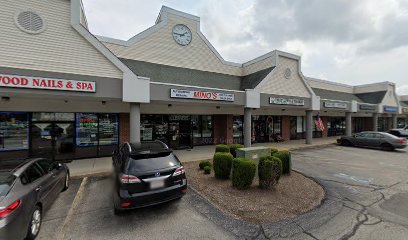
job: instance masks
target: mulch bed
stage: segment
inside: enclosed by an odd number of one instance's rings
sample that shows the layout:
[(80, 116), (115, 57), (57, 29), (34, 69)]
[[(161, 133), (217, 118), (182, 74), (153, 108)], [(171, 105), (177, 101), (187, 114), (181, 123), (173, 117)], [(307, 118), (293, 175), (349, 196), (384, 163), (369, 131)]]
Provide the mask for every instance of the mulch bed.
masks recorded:
[(258, 177), (255, 178), (250, 189), (244, 190), (238, 190), (232, 187), (231, 180), (220, 180), (215, 178), (213, 172), (209, 175), (205, 175), (198, 167), (199, 162), (183, 163), (185, 167), (189, 184), (201, 194), (215, 204), (223, 211), (239, 219), (249, 222), (258, 224), (263, 223), (271, 223), (286, 219), (292, 218), (302, 214), (320, 205), (325, 195), (323, 188), (318, 184), (312, 180), (296, 172), (292, 171), (291, 175), (282, 177), (274, 189), (268, 190), (263, 190), (258, 187)]

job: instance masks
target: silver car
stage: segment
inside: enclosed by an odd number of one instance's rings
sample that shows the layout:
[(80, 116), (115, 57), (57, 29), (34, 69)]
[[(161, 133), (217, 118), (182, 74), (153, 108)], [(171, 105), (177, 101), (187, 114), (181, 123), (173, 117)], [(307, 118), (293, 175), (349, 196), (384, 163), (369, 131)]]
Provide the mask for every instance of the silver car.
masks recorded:
[(357, 133), (352, 136), (344, 136), (339, 139), (339, 143), (344, 146), (356, 146), (365, 147), (376, 148), (388, 151), (405, 148), (407, 145), (407, 139), (397, 137), (388, 133), (382, 132), (376, 132), (363, 132)]
[(12, 161), (10, 162), (0, 161), (0, 239), (11, 239), (15, 240), (24, 239), (35, 239), (40, 231), (42, 221), (42, 217), (46, 209), (48, 209), (61, 191), (65, 191), (69, 186), (70, 179), (68, 167), (64, 164), (44, 159), (29, 159), (21, 162)]

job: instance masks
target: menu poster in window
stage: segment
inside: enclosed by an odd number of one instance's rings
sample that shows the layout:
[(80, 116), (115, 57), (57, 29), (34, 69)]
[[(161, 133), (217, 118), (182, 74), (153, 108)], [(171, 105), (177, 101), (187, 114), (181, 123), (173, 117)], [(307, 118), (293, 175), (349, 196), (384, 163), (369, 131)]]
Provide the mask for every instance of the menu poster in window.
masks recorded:
[(96, 114), (79, 113), (78, 115), (77, 113), (77, 137), (76, 142), (77, 146), (96, 146), (98, 142), (98, 118)]
[(143, 140), (153, 140), (153, 128), (144, 128), (143, 131), (143, 137), (142, 135)]
[(99, 120), (99, 145), (110, 145), (117, 144), (118, 142), (118, 124), (117, 115), (115, 114), (101, 114)]
[(0, 112), (0, 151), (19, 150), (24, 150), (28, 149), (28, 115), (25, 113), (16, 113)]

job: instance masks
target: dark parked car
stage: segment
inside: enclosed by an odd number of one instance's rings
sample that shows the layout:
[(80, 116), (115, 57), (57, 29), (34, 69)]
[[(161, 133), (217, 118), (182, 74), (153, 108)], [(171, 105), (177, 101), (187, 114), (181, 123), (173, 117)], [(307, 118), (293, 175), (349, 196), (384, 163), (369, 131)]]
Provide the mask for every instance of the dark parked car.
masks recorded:
[(380, 132), (360, 132), (362, 133), (357, 133), (350, 137), (344, 136), (339, 139), (340, 144), (344, 146), (358, 146), (365, 147), (378, 148), (384, 150), (388, 150), (388, 151), (396, 149), (404, 149), (407, 145), (407, 139), (397, 137), (388, 133)]
[(115, 181), (114, 188), (114, 209), (116, 214), (128, 209), (133, 209), (156, 204), (181, 198), (187, 191), (187, 182), (185, 170), (182, 164), (167, 145), (160, 141), (153, 141), (151, 142), (144, 142), (136, 144), (128, 143), (121, 144), (113, 153), (114, 177)]
[(29, 159), (22, 161), (16, 161), (8, 162), (0, 161), (0, 239), (11, 239), (16, 240), (25, 239), (35, 239), (41, 229), (42, 217), (46, 209), (50, 207), (61, 191), (65, 191), (69, 186), (69, 170), (65, 164), (58, 163), (44, 159)]
[(408, 138), (408, 129), (400, 128), (402, 129), (392, 129), (387, 132), (395, 136), (404, 138)]

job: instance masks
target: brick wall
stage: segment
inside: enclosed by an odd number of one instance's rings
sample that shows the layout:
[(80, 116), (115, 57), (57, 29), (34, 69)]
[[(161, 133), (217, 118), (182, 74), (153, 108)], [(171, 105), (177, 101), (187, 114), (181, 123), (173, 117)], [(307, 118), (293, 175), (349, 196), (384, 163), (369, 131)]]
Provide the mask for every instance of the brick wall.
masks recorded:
[(214, 144), (232, 144), (233, 142), (233, 115), (214, 115)]
[(290, 117), (288, 116), (282, 116), (281, 120), (282, 122), (281, 121), (282, 132), (281, 134), (283, 139), (286, 141), (290, 140)]
[(120, 113), (119, 116), (119, 142), (122, 143), (128, 141), (130, 141), (130, 114), (128, 113)]

